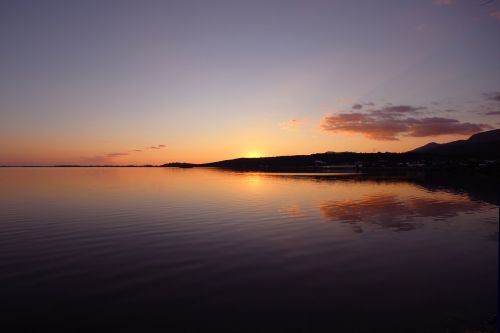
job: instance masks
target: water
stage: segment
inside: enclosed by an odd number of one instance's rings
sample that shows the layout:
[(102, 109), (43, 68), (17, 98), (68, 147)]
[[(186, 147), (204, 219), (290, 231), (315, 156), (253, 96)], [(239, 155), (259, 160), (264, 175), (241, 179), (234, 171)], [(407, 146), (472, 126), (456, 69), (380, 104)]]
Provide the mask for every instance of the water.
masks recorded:
[(496, 313), (498, 233), (498, 202), (496, 181), (483, 177), (468, 180), (464, 177), (390, 177), (384, 176), (241, 173), (206, 169), (120, 168), (0, 168), (0, 277), (1, 325), (9, 330), (59, 328), (69, 331), (94, 331), (109, 326), (142, 330), (155, 326), (165, 331), (298, 332), (437, 332), (480, 325)]

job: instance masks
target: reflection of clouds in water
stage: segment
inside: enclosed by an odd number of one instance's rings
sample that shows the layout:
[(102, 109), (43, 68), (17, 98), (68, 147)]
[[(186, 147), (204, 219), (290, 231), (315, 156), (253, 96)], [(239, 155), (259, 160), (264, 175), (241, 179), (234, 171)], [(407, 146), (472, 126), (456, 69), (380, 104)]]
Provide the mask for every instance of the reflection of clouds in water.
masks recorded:
[(353, 224), (353, 227), (356, 232), (363, 232), (362, 226), (357, 223), (367, 223), (377, 225), (384, 228), (388, 228), (397, 231), (407, 231), (415, 229), (416, 225), (415, 218), (424, 217), (432, 218), (432, 220), (440, 220), (456, 216), (460, 213), (467, 212), (471, 212), (477, 209), (482, 205), (479, 202), (471, 201), (464, 197), (429, 198), (417, 197), (402, 198), (391, 194), (377, 194), (375, 195), (368, 195), (358, 199), (352, 199), (332, 201), (325, 201), (319, 205), (320, 210), (324, 218), (331, 221), (339, 221)]

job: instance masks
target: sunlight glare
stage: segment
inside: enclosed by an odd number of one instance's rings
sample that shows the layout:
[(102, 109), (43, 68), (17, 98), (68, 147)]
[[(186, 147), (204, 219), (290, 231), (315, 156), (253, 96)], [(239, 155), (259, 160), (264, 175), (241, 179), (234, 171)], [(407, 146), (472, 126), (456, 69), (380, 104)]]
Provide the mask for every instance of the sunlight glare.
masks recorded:
[(252, 151), (245, 154), (245, 157), (250, 158), (256, 158), (263, 157), (263, 154), (261, 152), (257, 151)]

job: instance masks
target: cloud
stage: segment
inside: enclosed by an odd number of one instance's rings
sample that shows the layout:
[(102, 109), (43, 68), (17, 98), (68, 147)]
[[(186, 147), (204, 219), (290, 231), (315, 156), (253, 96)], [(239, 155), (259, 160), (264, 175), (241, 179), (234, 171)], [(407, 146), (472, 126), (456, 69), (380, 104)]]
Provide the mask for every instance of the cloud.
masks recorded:
[(484, 114), (487, 115), (491, 115), (489, 116), (496, 115), (500, 115), (500, 111), (491, 111)]
[(281, 128), (287, 130), (291, 131), (295, 131), (299, 129), (299, 127), (303, 125), (304, 121), (301, 119), (291, 119), (289, 120), (279, 124)]
[(161, 149), (166, 147), (165, 145), (161, 144), (160, 145), (147, 147), (146, 149)]
[(84, 160), (89, 163), (96, 164), (102, 164), (109, 163), (110, 159), (117, 158), (130, 155), (130, 154), (142, 152), (147, 149), (161, 149), (166, 147), (165, 145), (161, 144), (156, 146), (152, 146), (142, 149), (134, 149), (130, 150), (127, 152), (114, 152), (103, 155), (96, 156), (92, 157), (85, 157)]
[(453, 4), (453, 0), (433, 0), (433, 4), (435, 5), (442, 6), (448, 6)]
[(396, 135), (406, 131), (407, 127), (399, 121), (389, 121), (381, 119), (377, 119), (368, 115), (359, 113), (342, 113), (337, 115), (326, 117), (323, 120), (321, 126), (323, 130), (333, 132), (344, 132), (361, 133), (369, 138), (377, 140), (397, 140)]
[(352, 107), (352, 109), (359, 110), (363, 108), (363, 105), (361, 104), (354, 104)]
[(118, 157), (130, 155), (127, 153), (123, 153), (119, 152), (117, 153), (110, 153), (105, 156), (110, 157)]
[(483, 93), (483, 95), (487, 100), (500, 102), (500, 92), (492, 92), (488, 93)]
[(404, 115), (405, 114), (420, 114), (421, 110), (425, 110), (427, 108), (425, 107), (417, 107), (406, 105), (398, 105), (394, 106), (391, 104), (385, 106), (378, 110), (372, 110), (371, 112), (379, 115), (385, 117), (400, 117)]
[(341, 113), (325, 117), (321, 123), (321, 127), (324, 131), (333, 132), (360, 133), (364, 135), (368, 138), (376, 140), (399, 140), (399, 136), (416, 137), (423, 137), (444, 135), (451, 134), (460, 134), (467, 135), (491, 128), (489, 125), (464, 122), (454, 119), (438, 117), (427, 117), (419, 118), (422, 114), (425, 108), (406, 105), (398, 105), (394, 106), (390, 105), (377, 109), (373, 109), (363, 113), (359, 112), (351, 112)]
[(500, 10), (492, 12), (491, 11), (490, 16), (491, 16), (498, 20), (500, 20)]
[(406, 134), (407, 136), (420, 137), (434, 136), (450, 134), (461, 134), (466, 135), (475, 133), (487, 129), (492, 129), (488, 124), (477, 124), (466, 122), (461, 122), (455, 119), (436, 117), (427, 118), (410, 120), (409, 125), (410, 131)]

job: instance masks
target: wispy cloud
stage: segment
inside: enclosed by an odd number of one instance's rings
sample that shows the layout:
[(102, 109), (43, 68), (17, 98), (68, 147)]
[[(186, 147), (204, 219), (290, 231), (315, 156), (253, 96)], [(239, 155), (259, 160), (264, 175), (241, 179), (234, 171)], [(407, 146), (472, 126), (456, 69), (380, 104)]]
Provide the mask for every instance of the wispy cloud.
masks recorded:
[(146, 149), (161, 149), (166, 147), (165, 145), (161, 144), (159, 144), (159, 145), (147, 147)]
[[(491, 101), (495, 101), (500, 102), (500, 91), (496, 91), (498, 92), (493, 92), (485, 93), (481, 94), (488, 100)], [(500, 11), (499, 12), (500, 14)]]
[(117, 152), (115, 153), (110, 153), (105, 156), (110, 157), (118, 157), (125, 156), (129, 155), (129, 153)]
[(383, 117), (398, 117), (402, 116), (406, 114), (414, 114), (412, 115), (420, 114), (423, 112), (421, 111), (426, 109), (426, 107), (418, 107), (407, 105), (394, 105), (391, 104), (384, 106), (379, 109), (371, 110), (370, 112), (377, 114)]
[(491, 128), (489, 125), (464, 122), (454, 119), (439, 117), (423, 117), (424, 113), (425, 107), (405, 105), (388, 105), (380, 108), (372, 109), (362, 112), (344, 112), (328, 116), (323, 119), (321, 123), (321, 127), (324, 131), (331, 132), (342, 132), (363, 134), (368, 138), (376, 140), (399, 140), (400, 136), (413, 137), (423, 137), (456, 134), (469, 135), (487, 129)]
[(484, 114), (487, 115), (492, 116), (496, 115), (500, 115), (500, 111), (491, 111)]
[(352, 109), (357, 110), (359, 110), (363, 108), (363, 105), (361, 104), (354, 104), (352, 107)]
[(108, 162), (109, 159), (117, 158), (126, 156), (130, 155), (134, 153), (139, 153), (149, 149), (156, 149), (154, 150), (162, 149), (166, 147), (166, 145), (162, 144), (160, 144), (155, 146), (151, 146), (141, 149), (132, 149), (126, 152), (114, 152), (110, 153), (100, 156), (96, 156), (91, 158), (92, 160), (97, 162), (102, 163)]

